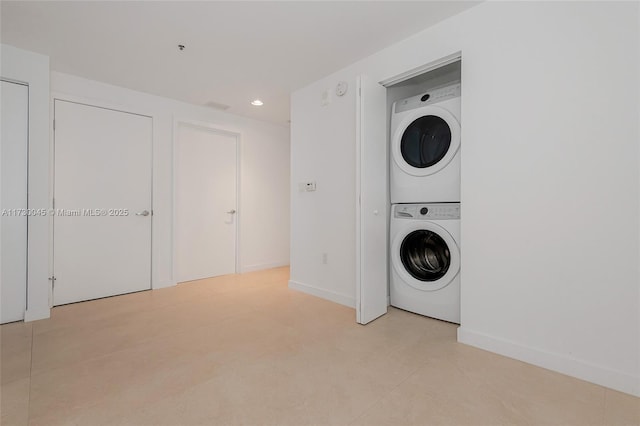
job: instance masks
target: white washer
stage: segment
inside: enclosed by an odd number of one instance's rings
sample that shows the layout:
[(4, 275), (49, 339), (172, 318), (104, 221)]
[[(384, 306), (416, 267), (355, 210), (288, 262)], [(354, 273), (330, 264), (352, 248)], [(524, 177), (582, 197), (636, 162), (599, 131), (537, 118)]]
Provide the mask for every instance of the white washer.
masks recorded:
[(460, 202), (460, 135), (461, 85), (457, 83), (436, 89), (426, 93), (393, 103), (391, 120), (390, 145), (391, 156), (390, 191), (391, 203)]
[(393, 205), (390, 227), (390, 237), (391, 245), (390, 254), (392, 269), (390, 285), (390, 305), (419, 314), (455, 323), (460, 323), (460, 203), (429, 203), (427, 204), (405, 204)]

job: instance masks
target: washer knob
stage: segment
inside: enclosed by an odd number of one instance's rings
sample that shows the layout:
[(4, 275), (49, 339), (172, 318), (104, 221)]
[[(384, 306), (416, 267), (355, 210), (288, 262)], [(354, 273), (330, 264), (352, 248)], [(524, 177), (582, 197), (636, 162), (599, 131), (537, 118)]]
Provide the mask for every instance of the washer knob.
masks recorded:
[(428, 209), (427, 207), (423, 207), (420, 209), (420, 213), (423, 215), (426, 215), (428, 213)]

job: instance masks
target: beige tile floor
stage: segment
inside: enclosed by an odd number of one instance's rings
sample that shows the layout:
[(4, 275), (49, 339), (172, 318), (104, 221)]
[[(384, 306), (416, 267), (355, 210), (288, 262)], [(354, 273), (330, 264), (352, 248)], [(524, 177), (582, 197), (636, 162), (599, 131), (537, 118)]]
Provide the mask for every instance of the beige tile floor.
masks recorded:
[(175, 287), (54, 308), (51, 319), (26, 324), (18, 323), (1, 326), (1, 425), (442, 425), (640, 425), (640, 399), (457, 343), (456, 326), (394, 309), (387, 315), (366, 326), (356, 325), (354, 310), (288, 289), (288, 268), (189, 282)]

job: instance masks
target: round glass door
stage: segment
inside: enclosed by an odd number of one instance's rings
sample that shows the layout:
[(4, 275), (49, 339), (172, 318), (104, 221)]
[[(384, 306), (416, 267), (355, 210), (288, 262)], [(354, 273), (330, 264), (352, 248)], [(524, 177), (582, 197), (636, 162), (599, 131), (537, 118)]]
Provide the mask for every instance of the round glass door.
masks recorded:
[(414, 120), (405, 130), (402, 136), (400, 147), (401, 154), (404, 160), (411, 166), (420, 169), (428, 168), (436, 164), (443, 159), (449, 150), (452, 139), (452, 132), (447, 122), (441, 117), (434, 115), (427, 115)]
[(400, 247), (400, 259), (407, 272), (416, 279), (425, 282), (432, 282), (441, 279), (447, 272), (451, 264), (451, 254), (447, 244), (440, 235), (429, 230), (421, 229), (412, 232), (405, 237)]

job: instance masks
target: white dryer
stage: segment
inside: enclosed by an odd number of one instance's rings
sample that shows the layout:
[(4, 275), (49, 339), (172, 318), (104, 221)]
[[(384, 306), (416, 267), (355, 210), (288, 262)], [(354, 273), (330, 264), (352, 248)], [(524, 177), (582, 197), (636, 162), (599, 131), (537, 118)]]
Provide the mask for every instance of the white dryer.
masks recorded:
[(460, 121), (461, 99), (461, 86), (458, 82), (423, 94), (395, 102), (392, 108), (390, 139), (391, 164), (390, 169), (390, 203), (460, 202), (460, 158), (461, 130)]
[(390, 286), (390, 305), (419, 314), (455, 323), (460, 323), (460, 203), (430, 203), (428, 204), (403, 204), (393, 205), (390, 226), (390, 257), (392, 268)]

